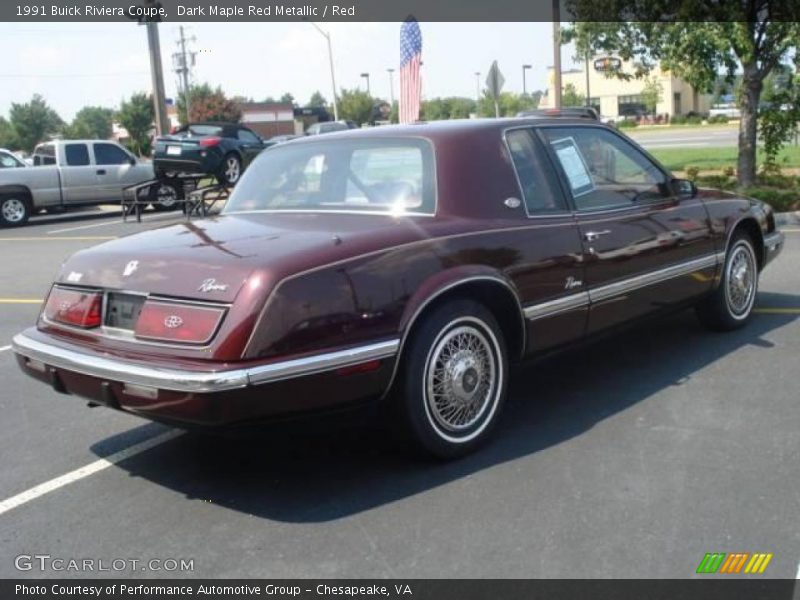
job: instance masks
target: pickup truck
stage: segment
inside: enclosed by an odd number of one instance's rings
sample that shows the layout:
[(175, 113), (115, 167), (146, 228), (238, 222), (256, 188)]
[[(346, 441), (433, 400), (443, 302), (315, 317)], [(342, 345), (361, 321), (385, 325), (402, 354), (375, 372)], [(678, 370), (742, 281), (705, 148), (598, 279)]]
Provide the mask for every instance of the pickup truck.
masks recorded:
[[(123, 188), (155, 178), (151, 161), (141, 161), (117, 143), (104, 140), (60, 140), (43, 143), (34, 148), (32, 168), (0, 169), (0, 226), (18, 226), (24, 224), (31, 215), (42, 210), (59, 211), (72, 206), (121, 202)], [(154, 204), (155, 209), (173, 209), (177, 198), (177, 190), (154, 190), (157, 199)]]

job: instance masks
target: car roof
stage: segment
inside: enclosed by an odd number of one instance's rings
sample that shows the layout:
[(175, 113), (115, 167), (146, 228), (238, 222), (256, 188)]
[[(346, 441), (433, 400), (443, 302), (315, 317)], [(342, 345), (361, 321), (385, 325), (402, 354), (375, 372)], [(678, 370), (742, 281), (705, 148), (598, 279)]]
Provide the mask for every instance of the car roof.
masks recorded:
[[(361, 129), (350, 129), (333, 132), (325, 135), (325, 140), (344, 139), (407, 137), (427, 138), (433, 140), (459, 136), (471, 133), (489, 133), (493, 131), (498, 132), (515, 127), (551, 125), (570, 126), (590, 126), (607, 128), (608, 126), (596, 120), (577, 117), (537, 117), (484, 118), (476, 119), (459, 119), (435, 121), (421, 121), (413, 124), (391, 125)], [(306, 137), (297, 142), (304, 143), (312, 143), (317, 140), (313, 138)]]

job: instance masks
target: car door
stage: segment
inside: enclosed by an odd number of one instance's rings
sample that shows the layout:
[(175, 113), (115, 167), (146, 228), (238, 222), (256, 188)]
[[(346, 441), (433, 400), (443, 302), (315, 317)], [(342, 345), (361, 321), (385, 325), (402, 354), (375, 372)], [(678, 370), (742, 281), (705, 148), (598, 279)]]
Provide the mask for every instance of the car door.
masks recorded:
[(89, 146), (86, 142), (64, 142), (62, 150), (63, 154), (60, 169), (64, 204), (76, 204), (96, 202), (99, 196), (96, 168), (92, 163)]
[(570, 126), (540, 127), (540, 134), (548, 146), (552, 158), (571, 197), (583, 248), (586, 281), (590, 302), (588, 333), (594, 332), (644, 314), (685, 301), (710, 289), (717, 262), (706, 209), (698, 197), (680, 197), (671, 176), (623, 136), (605, 126)]
[(109, 142), (94, 142), (93, 146), (98, 184), (98, 199), (106, 201), (120, 201), (122, 197), (122, 190), (126, 187), (151, 178), (151, 174), (143, 174), (138, 165), (136, 158), (116, 144)]
[(264, 144), (260, 137), (250, 130), (246, 128), (239, 128), (236, 133), (243, 159), (245, 165), (249, 164), (264, 148)]
[[(589, 300), (583, 282), (585, 278), (582, 257), (582, 247), (575, 220), (559, 182), (551, 167), (545, 148), (531, 127), (513, 128), (505, 132), (505, 143), (511, 158), (526, 216), (526, 225), (506, 232), (510, 246), (521, 254), (521, 259), (509, 274), (520, 294), (527, 325), (528, 350), (532, 352), (548, 349), (579, 339), (585, 334)], [(512, 208), (519, 203), (519, 199), (509, 198), (505, 203)]]

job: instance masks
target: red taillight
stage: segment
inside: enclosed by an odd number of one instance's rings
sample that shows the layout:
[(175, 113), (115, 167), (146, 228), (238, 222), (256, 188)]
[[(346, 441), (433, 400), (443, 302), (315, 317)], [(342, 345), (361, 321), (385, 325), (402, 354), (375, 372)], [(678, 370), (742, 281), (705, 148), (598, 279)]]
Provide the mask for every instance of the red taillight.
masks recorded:
[(143, 306), (137, 322), (134, 333), (137, 338), (197, 344), (208, 342), (212, 338), (224, 315), (225, 309), (206, 306), (182, 304), (148, 300)]
[(199, 145), (201, 148), (205, 148), (217, 145), (221, 142), (221, 138), (217, 136), (211, 136), (202, 139), (199, 141)]
[(44, 316), (49, 320), (84, 328), (99, 327), (102, 323), (102, 293), (55, 287), (51, 291), (44, 309)]

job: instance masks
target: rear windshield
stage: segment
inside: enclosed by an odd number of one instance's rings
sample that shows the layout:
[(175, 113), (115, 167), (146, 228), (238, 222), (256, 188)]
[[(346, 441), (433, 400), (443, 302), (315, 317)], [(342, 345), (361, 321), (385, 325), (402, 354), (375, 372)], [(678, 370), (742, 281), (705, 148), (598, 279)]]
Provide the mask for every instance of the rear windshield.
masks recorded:
[(188, 128), (180, 130), (173, 135), (180, 137), (189, 137), (212, 136), (221, 136), (223, 132), (223, 128), (221, 126), (207, 125), (190, 125)]
[(274, 146), (259, 155), (235, 188), (227, 204), (225, 212), (263, 210), (318, 211), (343, 211), (384, 212), (388, 214), (433, 214), (435, 209), (435, 196), (433, 155), (430, 145), (424, 140), (335, 140)]

